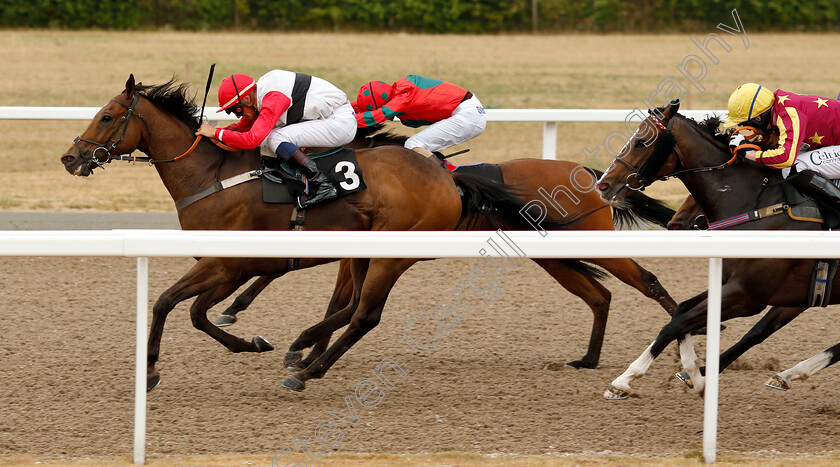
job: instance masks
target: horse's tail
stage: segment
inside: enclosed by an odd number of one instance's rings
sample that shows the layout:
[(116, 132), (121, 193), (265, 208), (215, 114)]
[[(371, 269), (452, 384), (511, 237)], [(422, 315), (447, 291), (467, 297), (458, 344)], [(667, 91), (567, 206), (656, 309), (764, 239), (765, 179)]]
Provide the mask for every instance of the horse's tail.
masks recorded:
[[(535, 228), (528, 220), (523, 213), (527, 211), (527, 203), (515, 195), (523, 192), (518, 188), (483, 177), (469, 174), (452, 172), (453, 179), (458, 187), (463, 191), (461, 224), (466, 223), (467, 229), (473, 229), (478, 221), (486, 221), (493, 230), (504, 228), (515, 230), (531, 230)], [(542, 228), (548, 230), (565, 230), (592, 212), (573, 214), (562, 219), (554, 219), (548, 216), (539, 223)], [(560, 261), (573, 270), (585, 275), (599, 280), (607, 277), (604, 272), (579, 260), (573, 259), (560, 259)]]
[[(630, 227), (638, 225), (640, 220), (648, 222), (662, 227), (666, 227), (669, 221), (673, 218), (675, 211), (669, 208), (662, 202), (646, 195), (637, 190), (628, 196), (624, 204), (613, 208), (613, 220), (614, 224), (617, 228)], [(600, 178), (603, 172), (587, 167), (597, 178)]]

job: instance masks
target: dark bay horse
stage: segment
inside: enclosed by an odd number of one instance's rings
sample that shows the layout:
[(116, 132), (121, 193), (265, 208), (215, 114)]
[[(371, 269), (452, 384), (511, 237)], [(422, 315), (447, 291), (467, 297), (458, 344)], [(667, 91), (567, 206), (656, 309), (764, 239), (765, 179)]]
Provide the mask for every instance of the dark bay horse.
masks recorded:
[[(592, 213), (567, 228), (578, 230), (614, 230), (614, 223), (629, 223), (641, 218), (663, 226), (674, 212), (639, 192), (629, 199), (629, 208), (618, 208), (613, 216), (594, 188), (594, 177), (586, 168), (573, 162), (529, 158), (507, 161), (499, 164), (506, 184), (516, 187), (518, 196), (527, 202), (539, 200), (549, 208), (551, 217), (561, 218), (575, 212), (582, 211)], [(533, 260), (566, 289), (583, 300), (590, 308), (594, 317), (587, 353), (583, 358), (565, 364), (575, 368), (595, 368), (598, 364), (608, 318), (611, 294), (598, 280), (598, 275), (571, 269), (560, 260), (550, 259)], [(630, 259), (590, 259), (586, 260), (609, 271), (618, 279), (658, 302), (671, 315), (677, 304), (661, 285), (655, 275)], [(303, 369), (317, 359), (327, 347), (330, 336), (321, 334), (316, 326), (304, 332), (292, 346), (286, 362), (290, 368)], [(245, 290), (217, 320), (217, 325), (230, 325), (237, 321), (236, 314), (249, 306), (253, 301), (278, 276), (259, 278)], [(325, 318), (345, 307), (352, 297), (352, 291), (348, 260), (342, 260), (334, 293), (329, 303)], [(361, 130), (349, 147), (362, 147), (396, 145), (402, 146), (407, 137), (387, 133), (371, 134), (379, 128)], [(302, 360), (301, 350), (307, 348), (312, 341), (317, 341), (312, 352)], [(480, 223), (471, 227), (476, 230), (488, 230), (488, 225)]]
[[(188, 84), (175, 85), (174, 80), (160, 86), (142, 86), (130, 75), (123, 92), (106, 103), (61, 159), (68, 173), (88, 177), (95, 168), (137, 150), (146, 153), (176, 204), (205, 189), (214, 189), (217, 177), (223, 187), (227, 181), (260, 168), (259, 150), (228, 153), (206, 140), (201, 140), (190, 155), (176, 160), (175, 156), (187, 150), (196, 139), (194, 133), (198, 126), (196, 104), (186, 96)], [(357, 159), (367, 181), (368, 188), (335, 201), (308, 209), (305, 230), (453, 230), (465, 217), (488, 216), (520, 228), (527, 225), (519, 213), (524, 204), (499, 185), (450, 174), (432, 161), (412, 151), (397, 146), (357, 151)], [(175, 305), (191, 297), (197, 297), (190, 309), (192, 324), (234, 352), (262, 352), (274, 349), (266, 340), (258, 336), (249, 341), (232, 335), (213, 325), (206, 317), (206, 311), (254, 277), (280, 274), (289, 268), (287, 259), (263, 258), (198, 258), (197, 264), (159, 297), (154, 306), (149, 340), (148, 385), (150, 389), (159, 384), (160, 374), (155, 368), (165, 319)], [(263, 203), (260, 183), (239, 183), (182, 208), (177, 214), (183, 230), (287, 230), (293, 206)], [(378, 323), (386, 299), (395, 282), (417, 259), (353, 259), (350, 266), (353, 283), (353, 299), (343, 312), (350, 316), (350, 326), (310, 368), (312, 377), (321, 377), (337, 359)], [(299, 268), (306, 268), (335, 260), (310, 258), (300, 260)], [(455, 182), (463, 188), (470, 202), (462, 204)], [(559, 228), (569, 222), (551, 220), (552, 228)], [(573, 268), (580, 263), (573, 260), (565, 263)], [(581, 271), (591, 268), (581, 264)]]
[[(802, 307), (778, 307), (774, 306), (736, 343), (720, 355), (719, 369), (720, 373), (747, 351), (760, 343), (804, 312), (808, 308)], [(826, 366), (814, 365), (804, 362), (800, 366), (774, 376), (764, 384), (770, 387), (785, 390), (790, 387), (789, 382), (794, 379), (803, 379), (809, 376), (808, 372), (815, 372), (837, 361), (835, 355), (840, 358), (839, 345), (826, 350), (823, 354), (831, 354), (826, 358), (817, 358)], [(698, 229), (706, 230), (710, 227), (700, 207), (690, 194), (668, 223), (668, 230)], [(690, 387), (694, 387), (688, 372), (682, 371), (675, 376)], [(705, 366), (700, 366), (700, 373), (705, 377)]]
[[(765, 167), (732, 157), (723, 138), (717, 138), (705, 128), (678, 114), (679, 102), (675, 101), (666, 106), (655, 110), (642, 124), (598, 182), (598, 189), (605, 200), (618, 205), (629, 193), (644, 188), (664, 176), (676, 176), (684, 183), (710, 222), (731, 218), (749, 211), (784, 202), (779, 173), (770, 171)], [(808, 296), (808, 288), (816, 261), (796, 259), (726, 259), (723, 263), (722, 320), (758, 314), (768, 305), (784, 307), (805, 307)], [(671, 341), (678, 340), (684, 369), (689, 374), (695, 390), (703, 394), (704, 380), (699, 370), (698, 361), (688, 333), (704, 324), (707, 310), (707, 291), (679, 304), (671, 320), (647, 349), (604, 393), (606, 399), (624, 399), (630, 395), (630, 383), (643, 375), (655, 359)], [(792, 220), (784, 215), (776, 215), (737, 225), (733, 229), (790, 230), (820, 230), (819, 224)], [(831, 304), (840, 302), (839, 276), (835, 276)]]

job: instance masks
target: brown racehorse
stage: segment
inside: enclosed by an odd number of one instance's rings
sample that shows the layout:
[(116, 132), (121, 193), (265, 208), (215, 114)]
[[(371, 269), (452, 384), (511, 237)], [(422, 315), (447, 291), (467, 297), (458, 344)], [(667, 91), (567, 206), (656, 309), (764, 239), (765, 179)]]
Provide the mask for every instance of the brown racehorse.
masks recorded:
[[(540, 200), (546, 204), (550, 193), (554, 194), (552, 200), (563, 212), (552, 206), (550, 214), (556, 219), (574, 212), (583, 211), (592, 213), (568, 228), (579, 230), (614, 230), (613, 217), (594, 189), (594, 176), (578, 164), (566, 161), (531, 159), (508, 160), (499, 164), (506, 184), (517, 187), (520, 197), (527, 201)], [(534, 259), (537, 263), (561, 285), (586, 303), (595, 315), (587, 352), (583, 358), (565, 364), (575, 368), (596, 368), (599, 360), (609, 311), (611, 293), (599, 281), (596, 275), (572, 270), (560, 261), (551, 259)], [(632, 259), (587, 259), (607, 270), (620, 280), (658, 302), (670, 315), (676, 307), (676, 303), (661, 285), (655, 275), (643, 268)], [(286, 362), (291, 369), (304, 369), (320, 356), (327, 347), (330, 336), (319, 333), (316, 326), (304, 332), (291, 347)], [(639, 192), (631, 198), (632, 209), (618, 209), (615, 214), (615, 221), (630, 223), (638, 217), (663, 225), (674, 212)], [(217, 325), (230, 325), (237, 321), (236, 314), (249, 306), (253, 301), (277, 276), (260, 278), (250, 285), (216, 321)], [(342, 260), (335, 290), (328, 306), (325, 318), (346, 306), (352, 296), (352, 291), (348, 260)], [(363, 147), (404, 144), (406, 137), (387, 133), (371, 134), (378, 129), (362, 129), (349, 147)], [(302, 361), (300, 350), (308, 347), (313, 340), (317, 341), (312, 352)], [(487, 225), (475, 225), (474, 230), (487, 230)], [(582, 185), (590, 189), (575, 189)], [(540, 195), (542, 189), (547, 195)]]
[[(711, 222), (730, 219), (756, 209), (784, 202), (780, 174), (759, 165), (732, 157), (727, 146), (726, 137), (719, 138), (707, 129), (714, 125), (700, 125), (678, 114), (679, 100), (652, 112), (598, 182), (598, 189), (604, 199), (617, 204), (633, 191), (641, 189), (666, 176), (675, 176), (683, 182)], [(758, 314), (767, 306), (805, 307), (815, 260), (781, 259), (727, 259), (723, 263), (722, 320)], [(671, 341), (678, 340), (684, 369), (690, 376), (695, 390), (702, 394), (705, 386), (696, 355), (688, 333), (705, 322), (707, 307), (707, 291), (679, 304), (671, 320), (647, 349), (604, 393), (606, 399), (622, 399), (629, 396), (631, 382), (644, 374), (655, 359)], [(794, 221), (783, 215), (776, 215), (737, 225), (733, 229), (792, 230), (819, 230), (820, 226), (814, 223)], [(834, 276), (831, 304), (840, 302), (840, 276)]]
[[(774, 306), (735, 344), (720, 355), (719, 370), (721, 372), (747, 351), (760, 343), (805, 311), (806, 307), (778, 307)], [(697, 229), (702, 230), (707, 230), (709, 226), (700, 207), (690, 194), (677, 211), (667, 226), (669, 230)], [(765, 384), (775, 388), (786, 389), (790, 386), (785, 382), (776, 381), (776, 377), (784, 381), (789, 381), (781, 374), (772, 378)], [(677, 378), (690, 387), (694, 386), (687, 372), (683, 371), (676, 374)], [(825, 351), (840, 356), (840, 353), (831, 348)], [(700, 368), (700, 373), (705, 376), (705, 365)], [(796, 377), (792, 374), (789, 378)], [(801, 374), (798, 378), (802, 378)]]
[[(203, 190), (224, 184), (235, 177), (255, 171), (260, 167), (259, 150), (227, 153), (208, 141), (201, 140), (190, 155), (176, 160), (174, 156), (183, 152), (193, 143), (198, 125), (196, 105), (186, 96), (188, 84), (175, 85), (174, 80), (158, 86), (136, 84), (131, 74), (123, 92), (106, 103), (61, 159), (68, 173), (86, 177), (97, 167), (137, 149), (147, 154), (176, 204)], [(357, 160), (367, 182), (368, 189), (307, 210), (305, 230), (453, 230), (465, 216), (488, 215), (520, 227), (528, 225), (519, 213), (524, 204), (499, 185), (450, 174), (432, 161), (410, 150), (395, 146), (357, 151)], [(192, 269), (161, 295), (154, 305), (149, 341), (148, 388), (154, 388), (161, 377), (155, 368), (165, 319), (176, 304), (196, 296), (189, 312), (194, 325), (233, 352), (264, 352), (274, 348), (259, 335), (248, 341), (225, 332), (207, 320), (206, 311), (253, 277), (279, 274), (289, 269), (286, 259), (260, 258), (199, 258)], [(239, 183), (184, 207), (179, 212), (179, 221), (183, 230), (287, 230), (292, 210), (291, 205), (265, 204), (259, 183)], [(346, 310), (351, 316), (349, 327), (339, 338), (311, 367), (316, 378), (322, 376), (333, 363), (378, 322), (386, 299), (395, 282), (417, 259), (353, 259), (350, 266), (353, 282), (353, 300)], [(301, 259), (298, 267), (305, 268), (332, 261), (328, 259)], [(465, 212), (455, 183), (462, 187), (468, 200)], [(554, 227), (561, 227), (565, 221), (550, 221)], [(574, 267), (580, 263), (573, 260), (564, 264)], [(580, 270), (590, 270), (589, 266), (581, 265)]]

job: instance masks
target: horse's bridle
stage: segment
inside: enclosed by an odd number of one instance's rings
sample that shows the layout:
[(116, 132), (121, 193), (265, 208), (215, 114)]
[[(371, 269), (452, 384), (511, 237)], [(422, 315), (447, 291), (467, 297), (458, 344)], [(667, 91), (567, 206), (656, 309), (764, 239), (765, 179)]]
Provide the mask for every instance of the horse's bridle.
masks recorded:
[[(147, 120), (141, 115), (134, 110), (140, 98), (139, 93), (134, 93), (131, 104), (127, 105), (114, 98), (110, 100), (126, 108), (127, 112), (122, 116), (116, 127), (104, 142), (100, 142), (83, 138), (79, 135), (74, 140), (74, 144), (81, 158), (83, 158), (83, 151), (79, 145), (79, 141), (98, 146), (91, 152), (91, 160), (99, 167), (104, 167), (104, 165), (114, 160), (130, 160), (147, 162), (154, 162), (148, 157), (139, 157), (119, 155), (116, 156), (111, 153), (123, 140), (127, 130), (129, 121), (132, 115), (137, 115), (146, 125), (151, 136), (151, 129)], [(121, 132), (116, 140), (108, 146), (109, 141), (121, 130)], [(100, 159), (96, 154), (100, 151), (104, 151), (104, 158)]]
[[(147, 120), (140, 114), (135, 109), (140, 97), (139, 93), (135, 92), (130, 106), (113, 98), (111, 100), (126, 108), (127, 112), (122, 116), (116, 127), (108, 137), (104, 143), (83, 138), (79, 135), (74, 140), (74, 144), (81, 158), (84, 159), (82, 150), (78, 144), (80, 141), (98, 146), (92, 151), (91, 160), (99, 167), (104, 167), (104, 165), (114, 160), (134, 162), (147, 162), (151, 164), (175, 162), (189, 155), (197, 146), (202, 137), (201, 135), (198, 136), (188, 150), (179, 156), (166, 160), (157, 160), (153, 159), (149, 156), (115, 155), (111, 153), (122, 141), (126, 133), (129, 121), (132, 115), (136, 115), (146, 124), (149, 136), (151, 139), (151, 128)], [(123, 129), (118, 138), (108, 147), (108, 143), (121, 129)], [(97, 151), (104, 151), (105, 155), (104, 159), (97, 158)], [(232, 150), (232, 148), (227, 147), (218, 141), (216, 144), (225, 149)]]
[[(654, 167), (650, 163), (652, 157), (656, 151), (643, 161), (639, 167), (635, 167), (618, 156), (614, 159), (633, 171), (625, 179), (624, 187), (632, 191), (644, 191), (645, 188), (656, 181), (664, 181), (676, 176), (688, 173), (703, 172), (708, 172), (723, 169), (733, 164), (737, 160), (737, 155), (733, 154), (733, 157), (727, 161), (718, 165), (712, 166), (692, 168), (685, 168), (666, 175), (648, 180), (643, 174), (649, 171), (656, 173), (662, 166)], [(685, 167), (683, 158), (676, 145), (676, 139), (671, 132), (671, 127), (676, 116), (669, 119), (667, 125), (663, 125), (653, 111), (649, 111), (649, 118), (662, 130), (663, 134), (670, 134), (673, 141), (673, 145), (668, 151), (668, 156), (672, 153), (676, 154), (680, 166)], [(632, 180), (638, 181), (638, 187), (631, 184)], [(662, 163), (664, 166), (664, 157)]]

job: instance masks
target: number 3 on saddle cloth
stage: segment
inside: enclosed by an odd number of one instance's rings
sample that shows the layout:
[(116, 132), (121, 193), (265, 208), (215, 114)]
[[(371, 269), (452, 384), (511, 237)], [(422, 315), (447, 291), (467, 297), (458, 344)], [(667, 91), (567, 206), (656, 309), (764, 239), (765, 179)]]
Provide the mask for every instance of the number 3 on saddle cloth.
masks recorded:
[[(366, 189), (362, 173), (357, 161), (354, 149), (337, 148), (332, 150), (308, 156), (317, 164), (319, 170), (334, 181), (339, 197)], [(306, 187), (301, 174), (296, 170), (291, 168), (285, 163), (279, 163), (278, 158), (268, 157), (263, 157), (261, 162), (263, 173), (262, 179), (263, 199), (265, 203), (295, 203), (299, 196), (305, 193)]]

